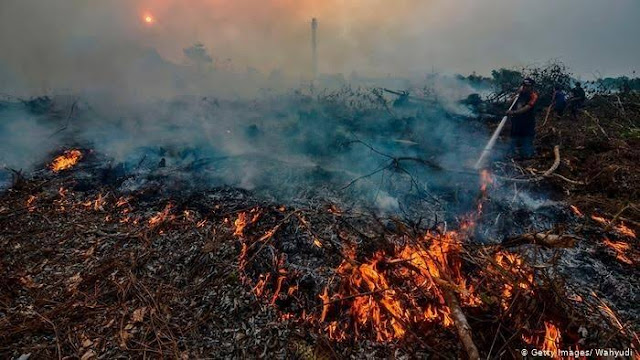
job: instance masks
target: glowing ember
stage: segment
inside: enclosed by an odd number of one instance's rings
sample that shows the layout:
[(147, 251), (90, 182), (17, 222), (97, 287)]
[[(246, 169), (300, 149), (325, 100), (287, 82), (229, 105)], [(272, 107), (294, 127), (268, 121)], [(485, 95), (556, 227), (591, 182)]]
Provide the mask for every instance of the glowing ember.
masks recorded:
[(631, 248), (631, 245), (627, 243), (621, 242), (612, 241), (606, 238), (602, 241), (605, 245), (615, 251), (616, 255), (616, 258), (620, 261), (630, 265), (633, 265), (634, 262), (627, 255)]
[(584, 217), (584, 215), (580, 210), (579, 208), (573, 205), (569, 206), (574, 213), (574, 214), (580, 217)]
[(27, 200), (26, 205), (28, 209), (29, 212), (33, 212), (35, 209), (35, 208), (34, 204), (37, 198), (36, 196), (32, 195), (31, 194)]
[(620, 232), (619, 233), (628, 237), (636, 238), (636, 235), (634, 231), (628, 227), (622, 222), (619, 225), (615, 226), (616, 231)]
[(323, 322), (325, 321), (329, 308), (329, 299), (328, 290), (325, 286), (323, 293), (318, 296), (322, 300), (323, 304), (323, 309), (320, 317), (320, 321)]
[(70, 150), (59, 156), (55, 158), (50, 167), (52, 171), (57, 172), (64, 171), (62, 170), (67, 170), (75, 166), (82, 158), (82, 153), (78, 150)]
[(601, 302), (601, 306), (600, 304), (599, 307), (612, 321), (620, 330), (624, 329), (624, 327), (621, 322), (618, 318), (613, 310), (605, 303), (599, 298), (597, 299)]
[(99, 194), (95, 201), (88, 201), (82, 204), (84, 206), (87, 208), (92, 208), (96, 211), (104, 211), (104, 206), (106, 202), (106, 200), (103, 196), (102, 194)]
[(173, 207), (171, 203), (167, 204), (163, 210), (151, 218), (150, 218), (148, 222), (150, 226), (154, 227), (159, 225), (167, 221), (171, 221), (176, 217), (172, 215), (170, 215), (170, 213)]
[(593, 220), (604, 225), (608, 228), (613, 228), (617, 232), (627, 237), (636, 238), (636, 235), (634, 231), (621, 222), (619, 225), (613, 225), (612, 221), (608, 220), (605, 218), (594, 214), (591, 217)]
[(258, 297), (261, 297), (263, 294), (267, 283), (270, 278), (270, 274), (265, 274), (267, 275), (260, 275), (260, 278), (257, 283), (253, 290)]

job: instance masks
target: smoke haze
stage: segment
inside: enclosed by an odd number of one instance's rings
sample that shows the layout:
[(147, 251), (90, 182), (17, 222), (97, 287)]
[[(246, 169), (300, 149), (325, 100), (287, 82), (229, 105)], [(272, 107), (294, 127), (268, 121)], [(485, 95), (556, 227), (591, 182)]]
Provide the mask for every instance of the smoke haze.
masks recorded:
[[(0, 166), (16, 169), (34, 169), (50, 160), (52, 153), (75, 144), (93, 149), (127, 174), (141, 173), (122, 185), (127, 189), (138, 189), (166, 170), (178, 184), (202, 181), (208, 185), (230, 185), (250, 189), (268, 189), (289, 200), (328, 184), (335, 190), (358, 177), (366, 177), (350, 189), (382, 208), (398, 209), (407, 195), (431, 202), (429, 187), (457, 198), (459, 191), (476, 191), (477, 185), (455, 172), (447, 173), (409, 162), (401, 170), (392, 166), (369, 176), (391, 160), (354, 141), (361, 140), (390, 156), (426, 159), (450, 170), (471, 162), (486, 139), (459, 118), (472, 113), (457, 101), (478, 90), (452, 77), (432, 76), (430, 86), (439, 102), (393, 114), (370, 89), (347, 89), (336, 93), (303, 92), (311, 72), (310, 18), (319, 18), (319, 72), (326, 74), (339, 74), (356, 79), (377, 76), (379, 86), (413, 90), (412, 95), (426, 83), (425, 72), (488, 72), (494, 68), (524, 65), (559, 57), (583, 77), (600, 70), (603, 74), (629, 74), (638, 63), (639, 48), (630, 43), (630, 35), (640, 33), (638, 0), (617, 0), (615, 5), (597, 0), (534, 1), (356, 0), (267, 0), (263, 1), (235, 0), (93, 0), (19, 0), (0, 3), (0, 92), (25, 98), (45, 94), (65, 94), (81, 97), (69, 127), (58, 133), (69, 110), (70, 95), (56, 123), (20, 108), (0, 109)], [(303, 93), (294, 93), (291, 88), (302, 88)]]
[[(614, 3), (597, 0), (534, 1), (492, 0), (487, 1), (401, 0), (392, 2), (380, 0), (331, 0), (317, 1), (271, 0), (258, 2), (246, 0), (123, 0), (101, 1), (71, 0), (60, 1), (20, 0), (0, 3), (0, 76), (4, 83), (46, 91), (52, 88), (95, 88), (108, 83), (112, 86), (126, 88), (137, 83), (140, 71), (133, 65), (152, 48), (157, 49), (161, 56), (175, 63), (184, 63), (183, 49), (197, 41), (204, 44), (218, 65), (244, 72), (249, 66), (267, 74), (275, 69), (282, 69), (295, 78), (310, 71), (309, 21), (318, 16), (320, 23), (319, 37), (320, 71), (326, 73), (400, 74), (429, 71), (433, 68), (447, 72), (486, 72), (502, 66), (517, 66), (552, 59), (563, 60), (578, 73), (588, 77), (595, 72), (605, 74), (629, 74), (636, 69), (640, 56), (640, 47), (634, 46), (632, 36), (640, 32), (640, 2), (633, 0), (619, 0)], [(142, 20), (147, 14), (154, 17), (154, 24), (147, 24)]]

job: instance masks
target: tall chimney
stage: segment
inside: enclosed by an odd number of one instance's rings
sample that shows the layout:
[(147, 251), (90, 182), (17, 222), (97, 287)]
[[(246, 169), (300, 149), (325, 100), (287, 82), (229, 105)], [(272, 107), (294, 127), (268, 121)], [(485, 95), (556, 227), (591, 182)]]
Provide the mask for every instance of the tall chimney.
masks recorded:
[(318, 70), (317, 47), (317, 34), (318, 22), (316, 18), (313, 18), (311, 23), (312, 33), (312, 40), (311, 38), (312, 44), (312, 72), (313, 80), (317, 79), (318, 74)]

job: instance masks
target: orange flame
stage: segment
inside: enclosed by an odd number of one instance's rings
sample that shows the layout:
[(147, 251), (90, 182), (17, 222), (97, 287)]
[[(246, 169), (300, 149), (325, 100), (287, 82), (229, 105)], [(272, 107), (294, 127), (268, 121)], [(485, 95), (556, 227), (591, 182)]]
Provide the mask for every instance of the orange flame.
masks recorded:
[[(487, 197), (486, 192), (493, 179), (488, 171), (482, 171), (481, 176), (482, 197), (478, 203), (478, 212), (461, 220), (460, 231), (429, 231), (417, 239), (402, 238), (403, 242), (388, 253), (378, 252), (369, 260), (356, 259), (356, 249), (353, 245), (345, 247), (342, 252), (345, 258), (335, 271), (338, 282), (332, 285), (332, 279), (317, 296), (321, 300), (319, 314), (307, 314), (303, 311), (302, 319), (322, 324), (330, 339), (338, 341), (370, 332), (376, 341), (383, 342), (401, 339), (414, 327), (438, 324), (443, 327), (454, 326), (454, 321), (446, 299), (453, 294), (463, 306), (482, 306), (484, 302), (473, 287), (484, 282), (481, 278), (471, 281), (463, 276), (462, 269), (463, 241), (473, 229), (475, 222), (482, 210), (482, 203)], [(489, 275), (504, 274), (509, 281), (501, 288), (506, 298), (505, 307), (517, 292), (530, 291), (535, 283), (533, 270), (526, 266), (523, 258), (515, 254), (500, 251), (496, 256), (494, 266), (489, 268)], [(267, 284), (274, 287), (274, 293), (269, 292), (270, 303), (274, 305), (282, 291), (291, 297), (297, 290), (297, 286), (291, 284), (286, 291), (286, 269), (280, 262), (276, 279), (269, 274), (261, 275), (253, 290), (260, 296), (264, 295)], [(245, 268), (249, 251), (251, 247), (245, 234), (245, 228), (259, 217), (254, 208), (252, 220), (247, 212), (239, 213), (234, 223), (234, 235), (240, 237), (242, 246), (239, 261), (241, 270)], [(560, 336), (558, 330), (550, 325), (547, 330), (549, 340), (547, 347), (559, 344)], [(256, 242), (262, 242), (273, 236), (278, 226), (259, 237)], [(337, 320), (341, 312), (332, 310), (347, 310), (351, 321)], [(312, 238), (310, 246), (321, 248), (324, 244), (317, 238)], [(341, 216), (341, 210), (331, 205), (327, 211), (337, 216)], [(407, 290), (398, 292), (398, 287)]]
[(167, 221), (170, 221), (174, 219), (174, 215), (170, 215), (171, 209), (172, 211), (173, 205), (169, 202), (162, 211), (157, 213), (156, 215), (151, 218), (150, 218), (148, 222), (150, 226), (154, 227), (159, 225)]
[[(374, 333), (377, 341), (383, 342), (404, 337), (408, 330), (408, 326), (438, 322), (444, 327), (453, 326), (453, 321), (450, 310), (444, 303), (441, 286), (447, 287), (459, 294), (463, 304), (470, 306), (478, 306), (482, 304), (481, 300), (474, 292), (473, 286), (467, 286), (467, 281), (461, 275), (461, 263), (459, 255), (462, 249), (460, 234), (454, 232), (448, 232), (444, 234), (428, 233), (414, 245), (406, 245), (396, 250), (394, 259), (385, 259), (385, 254), (381, 252), (376, 254), (371, 261), (361, 264), (346, 259), (338, 268), (337, 272), (343, 279), (338, 293), (333, 296), (338, 300), (353, 298), (349, 307), (349, 313), (353, 319), (354, 333), (358, 336), (361, 331), (367, 329)], [(421, 299), (394, 290), (398, 281), (402, 283), (407, 282), (422, 295), (432, 294)], [(350, 330), (331, 323), (326, 328), (332, 339), (337, 340)], [(326, 287), (320, 297), (323, 302), (323, 309), (319, 321), (325, 321), (328, 315), (330, 296)]]
[(265, 287), (267, 283), (270, 278), (271, 274), (268, 274), (264, 275), (260, 275), (260, 278), (254, 288), (254, 291), (257, 296), (260, 297), (263, 295)]
[(238, 218), (234, 221), (235, 230), (234, 231), (234, 236), (241, 237), (243, 236), (244, 230), (247, 224), (247, 214), (244, 212), (242, 212), (238, 214)]
[(96, 211), (103, 211), (106, 201), (102, 194), (99, 194), (96, 199), (96, 200), (92, 201), (88, 201), (82, 204), (84, 206), (87, 208), (93, 208), (95, 212)]
[(506, 279), (507, 282), (503, 285), (501, 305), (504, 310), (508, 310), (511, 305), (511, 301), (517, 289), (521, 289), (525, 291), (531, 291), (531, 287), (534, 281), (533, 272), (524, 266), (524, 260), (521, 256), (503, 251), (499, 251), (494, 257), (497, 265), (505, 270), (512, 275), (516, 279)]
[(624, 224), (624, 222), (621, 222), (619, 225), (615, 226), (616, 231), (617, 231), (621, 234), (627, 236), (627, 237), (636, 238), (636, 236), (635, 232)]
[(59, 156), (55, 158), (50, 167), (52, 171), (57, 172), (64, 171), (62, 170), (67, 170), (73, 167), (82, 159), (83, 155), (81, 151), (77, 150), (70, 150)]
[(584, 217), (584, 215), (577, 206), (573, 205), (569, 206), (574, 213), (574, 214), (580, 217)]
[(29, 212), (33, 212), (35, 209), (35, 208), (34, 204), (37, 198), (35, 195), (30, 195), (26, 202), (26, 205)]
[(631, 245), (627, 243), (621, 242), (612, 241), (606, 238), (602, 241), (606, 246), (615, 251), (616, 255), (616, 258), (620, 261), (633, 266), (633, 260), (628, 257), (626, 253), (630, 251)]
[(481, 193), (481, 201), (479, 201), (477, 207), (477, 211), (478, 215), (482, 213), (484, 204), (484, 201), (487, 197), (487, 193), (488, 187), (494, 183), (493, 178), (488, 170), (487, 171), (486, 169), (481, 171), (481, 189), (480, 187)]
[(556, 354), (560, 344), (561, 336), (560, 332), (557, 327), (553, 324), (545, 321), (545, 337), (543, 345), (543, 350), (552, 353)]
[(258, 220), (260, 216), (260, 212), (258, 208), (255, 208), (250, 211), (253, 215), (251, 219), (249, 219), (249, 214), (246, 212), (240, 212), (237, 218), (234, 222), (234, 233), (233, 235), (241, 238), (244, 237), (244, 230), (249, 224), (254, 223)]
[(329, 288), (325, 287), (323, 293), (318, 296), (322, 300), (323, 304), (323, 309), (320, 318), (320, 322), (324, 322), (326, 318), (326, 316), (329, 310), (329, 300), (328, 289)]
[(636, 238), (636, 235), (634, 231), (628, 227), (622, 222), (618, 225), (614, 225), (613, 226), (612, 221), (608, 220), (605, 218), (594, 214), (591, 217), (593, 220), (598, 222), (608, 227), (608, 228), (612, 228), (617, 232), (625, 236), (633, 238)]

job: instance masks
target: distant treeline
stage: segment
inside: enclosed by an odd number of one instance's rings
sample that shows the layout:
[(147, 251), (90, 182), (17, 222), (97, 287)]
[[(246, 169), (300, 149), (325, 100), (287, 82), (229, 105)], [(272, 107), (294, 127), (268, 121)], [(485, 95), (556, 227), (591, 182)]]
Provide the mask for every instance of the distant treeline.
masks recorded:
[[(487, 100), (499, 100), (516, 91), (525, 77), (532, 77), (536, 82), (536, 86), (541, 96), (542, 103), (549, 103), (555, 87), (568, 92), (579, 81), (562, 62), (551, 62), (541, 66), (531, 66), (519, 69), (509, 69), (503, 68), (492, 71), (490, 77), (479, 75), (475, 73), (468, 75), (456, 75), (458, 79), (467, 82), (477, 88), (491, 88), (493, 93)], [(614, 78), (610, 77), (587, 81), (582, 81), (583, 86), (589, 95), (636, 92), (640, 91), (640, 78), (636, 77), (621, 76)]]

